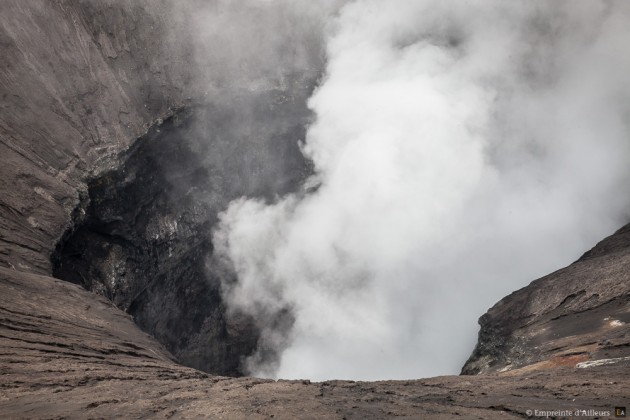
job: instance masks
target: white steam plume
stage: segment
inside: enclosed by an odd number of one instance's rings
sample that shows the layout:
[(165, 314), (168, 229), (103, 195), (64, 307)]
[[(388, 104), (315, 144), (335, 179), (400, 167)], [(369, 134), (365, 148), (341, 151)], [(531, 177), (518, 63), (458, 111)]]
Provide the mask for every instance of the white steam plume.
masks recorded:
[[(630, 207), (630, 1), (523, 1), (359, 0), (346, 5), (333, 22), (327, 45), (327, 75), (309, 103), (318, 118), (309, 130), (303, 151), (315, 162), (316, 174), (303, 194), (287, 197), (272, 205), (245, 199), (234, 202), (224, 214), (214, 241), (238, 273), (238, 283), (225, 288), (229, 304), (264, 320), (267, 314), (290, 307), (296, 320), (275, 375), (281, 378), (346, 379), (408, 378), (457, 373), (475, 344), (477, 318), (499, 298), (537, 277), (566, 264), (625, 221)], [(251, 374), (270, 374), (267, 367), (251, 359)], [(273, 326), (264, 331), (273, 343)]]

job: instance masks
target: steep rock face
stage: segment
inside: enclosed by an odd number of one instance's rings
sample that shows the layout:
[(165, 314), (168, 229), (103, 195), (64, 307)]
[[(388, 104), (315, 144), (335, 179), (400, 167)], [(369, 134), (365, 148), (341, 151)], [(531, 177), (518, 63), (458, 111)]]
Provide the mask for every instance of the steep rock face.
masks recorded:
[[(243, 194), (268, 199), (293, 189), (309, 169), (297, 148), (309, 116), (305, 104), (319, 72), (278, 74), (278, 80), (247, 86), (247, 77), (235, 77), (237, 84), (215, 83), (211, 57), (201, 62), (194, 53), (200, 46), (191, 39), (189, 3), (180, 5), (167, 1), (83, 1), (76, 2), (10, 1), (0, 3), (0, 90), (2, 97), (0, 119), (0, 191), (0, 266), (28, 272), (57, 275), (107, 296), (168, 347), (183, 363), (216, 373), (238, 374), (240, 359), (250, 353), (258, 338), (251, 320), (237, 315), (227, 320), (220, 293), (218, 276), (231, 276), (220, 267), (205, 267), (212, 253), (211, 230), (218, 214), (231, 200)], [(51, 267), (50, 256), (65, 230), (63, 241), (57, 247)]]
[[(294, 190), (309, 173), (309, 166), (300, 153), (296, 139), (302, 138), (309, 113), (304, 104), (312, 88), (312, 84), (305, 84), (298, 99), (294, 88), (292, 99), (287, 101), (283, 91), (264, 91), (247, 95), (246, 101), (236, 92), (227, 100), (182, 111), (153, 128), (120, 157), (121, 165), (88, 181), (88, 195), (75, 212), (75, 222), (58, 246), (53, 256), (55, 277), (76, 283), (107, 297), (118, 307), (132, 314), (138, 324), (164, 344), (183, 364), (217, 374), (238, 375), (242, 358), (252, 353), (256, 347), (258, 334), (252, 319), (238, 314), (227, 317), (221, 294), (221, 281), (233, 277), (232, 273), (211, 261), (213, 247), (211, 235), (219, 214), (232, 200), (244, 195), (265, 199)], [(244, 124), (243, 109), (252, 110), (250, 121)], [(243, 126), (256, 133), (243, 132)]]
[(50, 273), (49, 257), (58, 238), (68, 225), (88, 173), (115, 165), (116, 154), (145, 132), (158, 117), (170, 114), (172, 108), (182, 105), (188, 95), (190, 78), (181, 64), (189, 59), (190, 51), (186, 42), (176, 45), (167, 38), (174, 27), (168, 2), (110, 2), (106, 5), (95, 2), (31, 1), (8, 0), (0, 3), (0, 108), (0, 155), (3, 161), (0, 170), (0, 266), (38, 273)]
[(599, 243), (573, 264), (535, 281), (501, 300), (480, 318), (479, 341), (470, 358), (463, 368), (462, 374), (473, 374), (508, 371), (526, 366), (530, 369), (547, 368), (557, 365), (575, 366), (579, 362), (602, 359), (616, 359), (630, 356), (630, 223)]

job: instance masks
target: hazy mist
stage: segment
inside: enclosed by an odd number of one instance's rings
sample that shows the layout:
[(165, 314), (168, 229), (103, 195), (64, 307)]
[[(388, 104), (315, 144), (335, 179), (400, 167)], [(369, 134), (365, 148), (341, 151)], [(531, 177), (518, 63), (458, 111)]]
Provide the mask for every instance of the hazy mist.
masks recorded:
[[(206, 75), (217, 87), (236, 82), (254, 89), (299, 71), (325, 72), (308, 104), (315, 117), (302, 146), (304, 155), (314, 162), (315, 173), (300, 192), (268, 202), (244, 198), (231, 203), (213, 237), (218, 255), (234, 268), (239, 280), (223, 285), (227, 304), (260, 320), (267, 346), (276, 346), (282, 357), (269, 366), (262, 357), (251, 357), (248, 365), (252, 375), (318, 379), (394, 379), (458, 373), (475, 344), (478, 317), (503, 296), (568, 263), (627, 221), (630, 202), (630, 4), (626, 1), (512, 1), (360, 0), (349, 2), (266, 1), (214, 2), (195, 17), (202, 48), (195, 55), (216, 77)], [(264, 320), (288, 307), (295, 319), (290, 332)]]

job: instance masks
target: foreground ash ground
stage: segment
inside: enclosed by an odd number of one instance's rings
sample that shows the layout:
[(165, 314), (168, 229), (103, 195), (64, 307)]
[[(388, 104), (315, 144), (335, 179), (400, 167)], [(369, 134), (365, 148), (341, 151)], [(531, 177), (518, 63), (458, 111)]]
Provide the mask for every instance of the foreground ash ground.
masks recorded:
[[(630, 357), (628, 268), (630, 264), (630, 228), (626, 228), (601, 243), (579, 262), (537, 281), (501, 301), (482, 317), (481, 340), (463, 371), (473, 376), (448, 376), (407, 381), (358, 382), (348, 381), (276, 381), (244, 377), (236, 378), (213, 375), (179, 365), (170, 353), (152, 337), (138, 329), (129, 315), (114, 307), (110, 301), (75, 285), (46, 276), (0, 268), (0, 291), (2, 298), (0, 333), (1, 368), (0, 413), (7, 418), (108, 418), (117, 416), (129, 418), (375, 418), (395, 417), (468, 418), (524, 418), (529, 410), (588, 410), (609, 411), (628, 404)], [(572, 277), (579, 279), (569, 287), (565, 280)], [(534, 299), (547, 295), (547, 301)]]
[[(480, 318), (479, 340), (460, 375), (403, 381), (358, 382), (348, 381), (278, 381), (243, 377), (242, 360), (256, 350), (261, 335), (256, 321), (243, 314), (228, 314), (221, 297), (219, 277), (234, 275), (212, 259), (211, 233), (218, 214), (233, 199), (245, 194), (263, 199), (295, 190), (311, 171), (295, 143), (311, 117), (304, 104), (317, 81), (320, 63), (306, 73), (283, 75), (282, 82), (254, 90), (224, 85), (208, 95), (189, 64), (193, 53), (190, 40), (164, 41), (178, 24), (168, 3), (31, 2), (7, 1), (0, 4), (0, 92), (2, 96), (0, 124), (0, 418), (366, 418), (524, 418), (530, 410), (594, 410), (611, 413), (616, 405), (630, 407), (630, 225), (624, 226), (567, 267), (535, 281), (501, 300)], [(233, 109), (247, 109), (248, 121), (234, 117)], [(277, 321), (290, 327), (291, 319), (280, 311)], [(214, 128), (211, 144), (200, 141)]]

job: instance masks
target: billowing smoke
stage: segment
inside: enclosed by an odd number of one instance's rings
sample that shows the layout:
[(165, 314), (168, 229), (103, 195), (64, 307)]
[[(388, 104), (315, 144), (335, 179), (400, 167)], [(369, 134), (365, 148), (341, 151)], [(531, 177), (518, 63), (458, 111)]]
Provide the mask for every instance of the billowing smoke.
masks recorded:
[[(627, 220), (630, 201), (630, 3), (626, 1), (522, 1), (358, 0), (344, 6), (328, 23), (326, 37), (326, 75), (308, 104), (316, 116), (302, 149), (314, 163), (316, 173), (300, 192), (270, 203), (244, 198), (230, 204), (215, 235), (217, 249), (236, 271), (239, 281), (224, 285), (230, 307), (261, 319), (267, 346), (280, 346), (279, 364), (268, 367), (260, 356), (250, 358), (251, 374), (286, 378), (343, 379), (407, 378), (457, 373), (475, 344), (477, 318), (498, 299), (537, 277), (564, 266)], [(289, 335), (267, 319), (289, 309), (294, 319)]]

